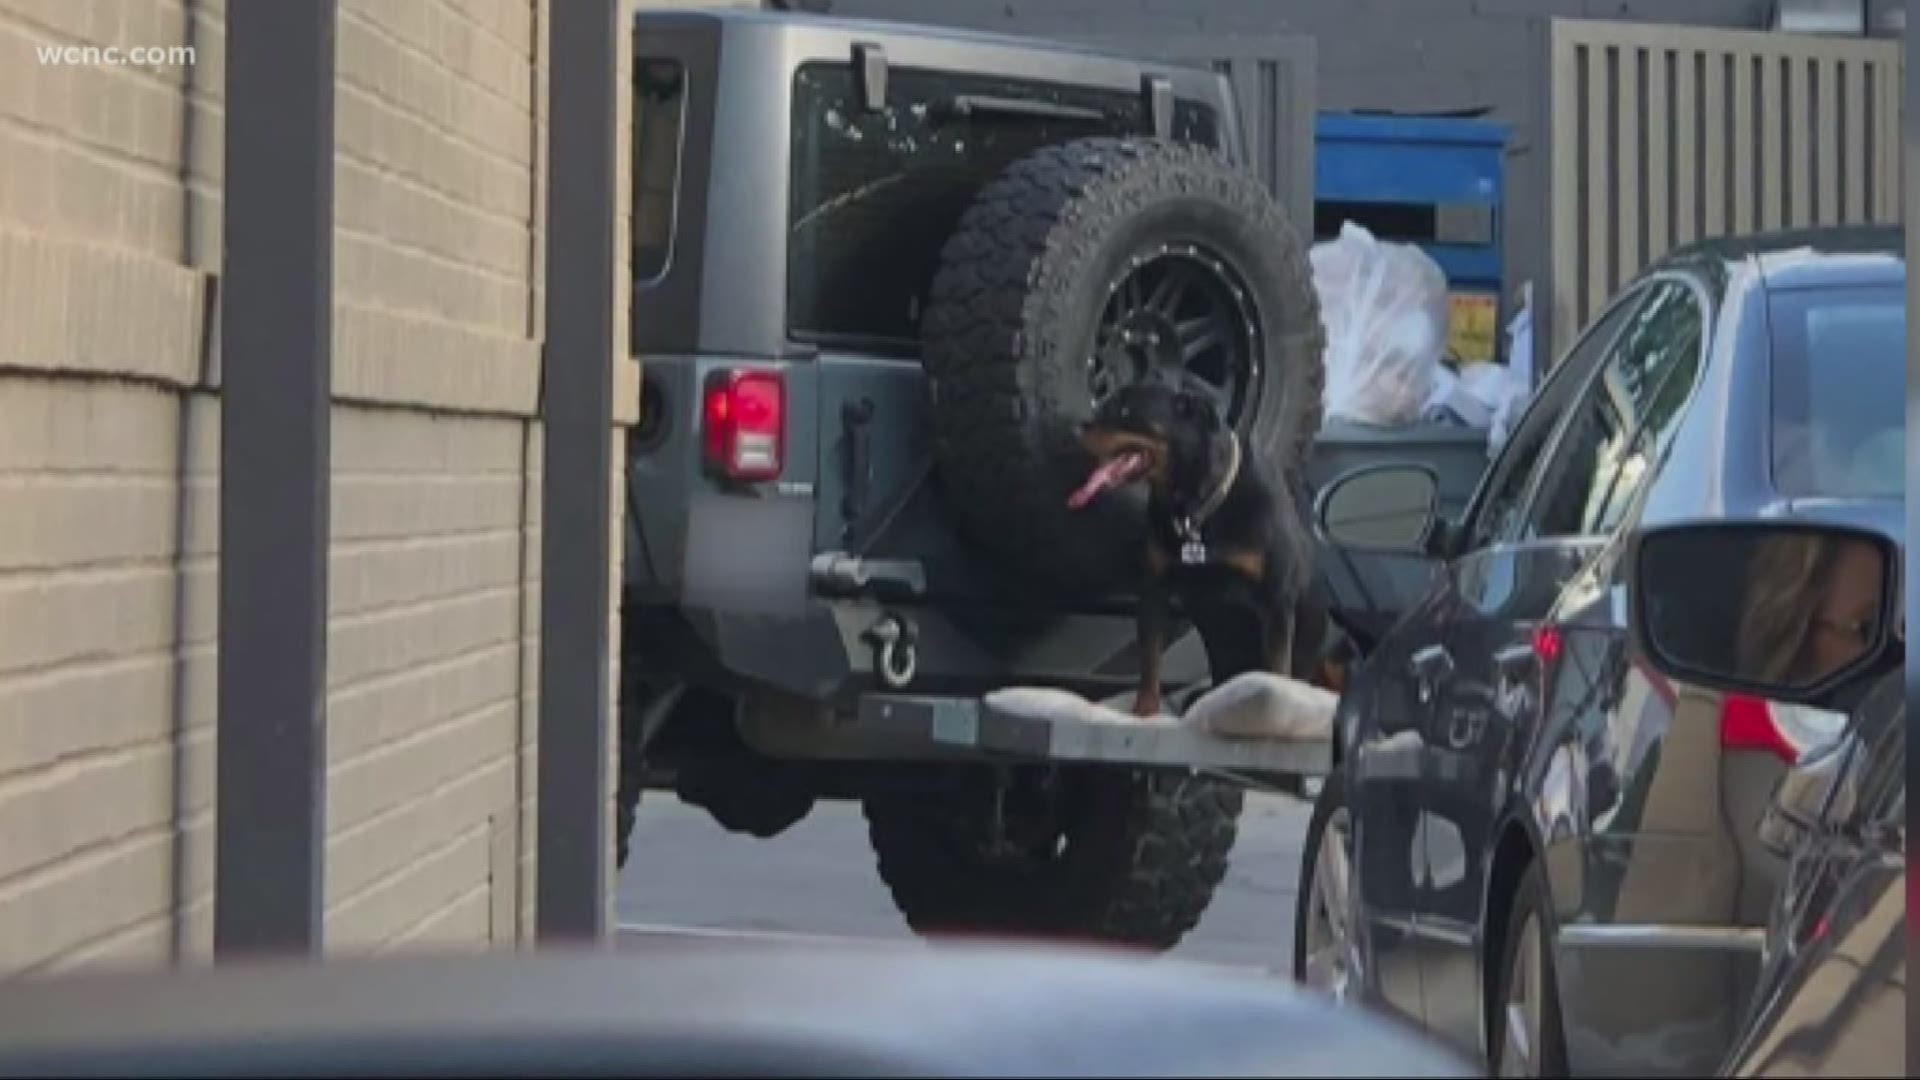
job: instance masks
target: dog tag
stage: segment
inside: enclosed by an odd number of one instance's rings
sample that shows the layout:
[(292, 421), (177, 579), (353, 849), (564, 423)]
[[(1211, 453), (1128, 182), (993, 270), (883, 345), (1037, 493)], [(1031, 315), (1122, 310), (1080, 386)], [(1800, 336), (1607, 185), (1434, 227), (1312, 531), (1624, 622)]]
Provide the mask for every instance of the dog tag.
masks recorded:
[(1180, 553), (1181, 562), (1185, 565), (1196, 566), (1206, 563), (1207, 559), (1207, 549), (1204, 543), (1196, 538), (1183, 543)]

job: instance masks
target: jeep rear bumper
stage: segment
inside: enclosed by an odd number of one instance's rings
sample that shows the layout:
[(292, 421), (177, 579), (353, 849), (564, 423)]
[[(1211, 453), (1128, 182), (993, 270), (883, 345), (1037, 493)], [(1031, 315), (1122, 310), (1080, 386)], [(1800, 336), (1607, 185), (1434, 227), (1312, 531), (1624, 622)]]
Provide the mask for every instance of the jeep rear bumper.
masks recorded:
[[(972, 698), (1008, 684), (1064, 687), (1096, 699), (1130, 691), (1138, 675), (1134, 621), (1129, 615), (1051, 614), (1026, 620), (1005, 611), (871, 600), (813, 598), (794, 611), (756, 613), (630, 603), (626, 612), (627, 661), (642, 670), (689, 681), (732, 695), (768, 690), (848, 713), (864, 694), (878, 692)], [(1169, 687), (1193, 685), (1208, 677), (1205, 654), (1197, 633), (1179, 633), (1162, 666)], [(910, 679), (889, 681), (885, 674), (888, 639), (904, 633), (915, 655)]]
[(1332, 743), (1224, 738), (1180, 722), (1090, 718), (1084, 715), (1011, 713), (972, 698), (898, 694), (864, 695), (852, 715), (815, 727), (780, 722), (777, 717), (747, 717), (742, 734), (761, 752), (784, 758), (870, 760), (876, 757), (927, 760), (1071, 763), (1180, 768), (1235, 775), (1250, 781), (1286, 782), (1305, 777), (1325, 777), (1332, 765)]

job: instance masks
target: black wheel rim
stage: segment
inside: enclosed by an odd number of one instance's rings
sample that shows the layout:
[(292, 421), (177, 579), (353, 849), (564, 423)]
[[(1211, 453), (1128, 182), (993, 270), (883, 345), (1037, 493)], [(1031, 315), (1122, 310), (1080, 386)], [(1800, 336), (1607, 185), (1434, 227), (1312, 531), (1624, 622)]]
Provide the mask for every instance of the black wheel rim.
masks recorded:
[(1210, 394), (1225, 421), (1239, 429), (1249, 422), (1261, 383), (1259, 323), (1252, 297), (1241, 276), (1224, 259), (1193, 243), (1168, 243), (1133, 257), (1109, 285), (1087, 370), (1087, 386), (1095, 407), (1125, 385), (1169, 376), (1183, 377)]

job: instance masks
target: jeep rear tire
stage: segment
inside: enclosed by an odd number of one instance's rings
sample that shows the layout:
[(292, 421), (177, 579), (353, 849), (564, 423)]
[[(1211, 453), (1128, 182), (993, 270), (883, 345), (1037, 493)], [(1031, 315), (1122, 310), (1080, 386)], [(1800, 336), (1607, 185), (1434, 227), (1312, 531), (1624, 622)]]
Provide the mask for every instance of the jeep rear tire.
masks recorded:
[(1032, 580), (1081, 594), (1132, 588), (1138, 581), (1142, 543), (1140, 507), (1130, 498), (1106, 498), (1077, 513), (1064, 505), (1093, 464), (1075, 439), (1075, 425), (1091, 416), (1098, 397), (1155, 369), (1180, 368), (1215, 386), (1228, 421), (1284, 475), (1298, 475), (1320, 426), (1324, 335), (1309, 264), (1299, 236), (1263, 185), (1210, 150), (1166, 140), (1093, 138), (1036, 151), (982, 190), (943, 249), (923, 320), (924, 364), (929, 379), (936, 465), (957, 531)]
[(867, 797), (864, 806), (879, 873), (909, 926), (921, 935), (980, 934), (1075, 939), (1161, 950), (1171, 948), (1200, 921), (1225, 873), (1245, 795), (1237, 786), (1172, 772), (1126, 772), (1106, 769), (1071, 772), (1034, 769), (1015, 774), (1003, 786), (984, 773), (959, 787)]
[(631, 841), (646, 780), (645, 742), (646, 733), (641, 730), (641, 713), (657, 691), (636, 673), (636, 667), (628, 657), (622, 675), (618, 719), (614, 832), (616, 872), (625, 868), (629, 858)]

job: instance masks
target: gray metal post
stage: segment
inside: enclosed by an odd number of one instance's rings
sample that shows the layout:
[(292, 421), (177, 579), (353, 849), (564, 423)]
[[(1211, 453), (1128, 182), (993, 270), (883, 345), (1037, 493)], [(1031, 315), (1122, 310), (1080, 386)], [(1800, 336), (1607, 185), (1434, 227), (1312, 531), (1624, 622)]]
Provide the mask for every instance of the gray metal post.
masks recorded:
[(221, 345), (222, 367), (216, 857), (214, 939), (216, 957), (318, 951), (322, 934), (332, 239), (333, 210), (335, 0), (230, 3), (227, 18)]
[[(1907, 0), (1903, 99), (1905, 107), (1902, 127), (1903, 182), (1902, 201), (1907, 269), (1907, 311), (1910, 324), (1915, 311), (1920, 309), (1920, 280), (1913, 275), (1912, 265), (1920, 256), (1920, 83), (1915, 76), (1920, 64), (1920, 0)], [(1920, 343), (1910, 331), (1907, 337), (1907, 440), (1909, 462), (1920, 454)], [(1911, 1037), (1916, 1025), (1915, 1005), (1908, 1003), (1907, 1075), (1915, 1075), (1920, 1066), (1920, 1041)], [(1920, 662), (1909, 656), (1906, 665), (1906, 697), (1909, 710), (1920, 704)], [(1920, 579), (1909, 573), (1904, 575), (1904, 605), (1909, 623), (1920, 604)], [(1910, 481), (1906, 512), (1909, 535), (1920, 525), (1920, 500), (1912, 499)], [(1909, 802), (1909, 825), (1920, 814)], [(1912, 775), (1915, 765), (1910, 755), (1907, 772)], [(1909, 937), (1909, 956), (1913, 948)]]
[[(1920, 307), (1920, 282), (1912, 274), (1912, 265), (1920, 256), (1920, 85), (1915, 74), (1920, 62), (1920, 0), (1906, 0), (1904, 87), (1906, 111), (1903, 126), (1903, 212), (1906, 235), (1908, 321)], [(1908, 402), (1907, 407), (1908, 461), (1920, 453), (1920, 380), (1920, 343), (1910, 331), (1907, 337)], [(1920, 1067), (1920, 1041), (1911, 1036), (1917, 1024), (1914, 1004), (1908, 1006), (1907, 1072), (1911, 1077)], [(1906, 674), (1906, 696), (1909, 710), (1920, 700), (1920, 661), (1908, 658)], [(1910, 573), (1905, 575), (1905, 607), (1909, 623), (1916, 608), (1920, 608), (1920, 582)], [(1906, 502), (1909, 536), (1920, 522), (1920, 512), (1910, 490)], [(1909, 824), (1920, 815), (1909, 802)], [(1915, 765), (1910, 755), (1907, 772), (1912, 775)], [(1913, 938), (1908, 937), (1910, 956)]]
[[(1531, 173), (1538, 217), (1528, 233), (1507, 228), (1503, 241), (1510, 266), (1518, 263), (1513, 257), (1523, 245), (1532, 243), (1534, 254), (1530, 312), (1533, 384), (1536, 389), (1560, 357), (1554, 338), (1557, 326), (1555, 264), (1556, 242), (1571, 242), (1572, 238), (1555, 235), (1553, 161), (1557, 140), (1572, 136), (1553, 130), (1553, 79), (1552, 18), (1543, 15), (1533, 23), (1534, 101), (1531, 130), (1520, 134), (1527, 142), (1527, 159), (1522, 167)], [(1514, 291), (1509, 284), (1507, 300), (1513, 299)], [(1508, 184), (1508, 206), (1511, 202), (1512, 184)]]
[(615, 110), (617, 3), (613, 0), (568, 0), (551, 8), (546, 331), (544, 359), (540, 704), (538, 751), (536, 929), (540, 943), (602, 939), (605, 933), (609, 866), (606, 820), (609, 812), (609, 601), (612, 368), (614, 350)]

